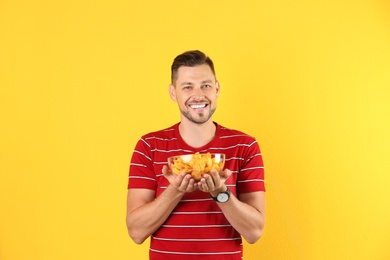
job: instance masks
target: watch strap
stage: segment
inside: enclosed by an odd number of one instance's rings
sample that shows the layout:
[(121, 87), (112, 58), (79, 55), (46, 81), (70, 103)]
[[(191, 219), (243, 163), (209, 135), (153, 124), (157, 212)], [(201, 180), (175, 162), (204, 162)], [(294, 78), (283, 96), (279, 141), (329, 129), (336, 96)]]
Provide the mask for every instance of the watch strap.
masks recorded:
[(230, 198), (231, 192), (228, 187), (227, 187), (225, 192), (221, 192), (214, 197), (210, 194), (211, 198), (215, 201), (219, 202), (218, 199), (218, 195), (222, 193), (227, 194), (228, 198)]

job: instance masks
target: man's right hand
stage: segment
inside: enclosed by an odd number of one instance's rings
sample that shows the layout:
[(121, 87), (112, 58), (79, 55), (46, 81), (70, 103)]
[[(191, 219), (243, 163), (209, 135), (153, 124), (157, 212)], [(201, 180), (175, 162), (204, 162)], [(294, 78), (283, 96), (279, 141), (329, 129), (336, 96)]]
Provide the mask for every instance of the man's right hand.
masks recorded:
[(183, 193), (196, 191), (197, 187), (195, 181), (190, 174), (180, 173), (182, 174), (177, 175), (173, 174), (169, 168), (167, 167), (169, 166), (164, 165), (162, 169), (162, 173), (163, 173), (165, 178), (169, 181), (170, 185), (177, 189), (179, 191)]

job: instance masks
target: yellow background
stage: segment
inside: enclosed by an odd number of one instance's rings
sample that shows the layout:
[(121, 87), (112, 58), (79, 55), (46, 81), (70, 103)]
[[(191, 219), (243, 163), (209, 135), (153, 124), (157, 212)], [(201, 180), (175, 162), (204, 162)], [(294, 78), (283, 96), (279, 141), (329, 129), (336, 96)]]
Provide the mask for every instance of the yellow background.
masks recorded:
[(88, 1), (0, 0), (0, 260), (21, 260), (147, 259), (148, 243), (138, 246), (128, 238), (125, 222), (127, 173), (132, 150), (140, 135), (175, 124), (179, 119), (178, 109), (168, 96), (170, 65), (176, 55), (188, 49), (201, 49), (213, 58), (221, 85), (221, 94), (215, 118), (222, 125), (242, 130), (256, 137), (260, 143), (266, 165), (267, 201), (267, 221), (264, 235), (258, 243), (245, 246), (245, 259), (390, 259), (390, 149), (390, 12), (389, 2), (384, 0), (338, 1), (229, 1), (219, 0), (181, 1), (177, 0), (155, 1)]

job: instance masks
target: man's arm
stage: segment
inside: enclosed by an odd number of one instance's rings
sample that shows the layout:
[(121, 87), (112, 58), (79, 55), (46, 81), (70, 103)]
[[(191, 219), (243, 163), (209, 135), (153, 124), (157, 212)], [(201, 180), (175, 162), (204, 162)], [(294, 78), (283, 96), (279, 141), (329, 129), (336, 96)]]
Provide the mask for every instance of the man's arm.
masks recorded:
[(163, 172), (165, 177), (169, 180), (170, 184), (160, 195), (159, 197), (155, 199), (155, 191), (146, 189), (129, 189), (127, 199), (127, 211), (126, 222), (129, 234), (133, 241), (138, 244), (141, 244), (161, 226), (169, 216), (180, 200), (185, 193), (195, 190), (194, 181), (191, 176), (182, 174), (177, 176), (172, 174), (164, 165)]
[(239, 199), (232, 195), (228, 201), (224, 203), (217, 203), (221, 209), (225, 216), (231, 224), (244, 238), (247, 242), (251, 244), (257, 242), (262, 235), (264, 227), (265, 221), (265, 199), (264, 192), (259, 191), (250, 193), (241, 194)]
[[(231, 194), (230, 199), (224, 203), (217, 203), (227, 219), (230, 223), (244, 238), (249, 243), (254, 243), (260, 239), (264, 228), (265, 220), (265, 196), (263, 191), (240, 194), (238, 198)], [(210, 192), (210, 195), (214, 197), (218, 195), (219, 192), (224, 192), (227, 188), (225, 184), (226, 179), (230, 176), (231, 172), (228, 170), (224, 170), (221, 177), (217, 172), (213, 172), (212, 175), (205, 175), (205, 178), (201, 180), (201, 185), (198, 185), (199, 189), (206, 192)]]

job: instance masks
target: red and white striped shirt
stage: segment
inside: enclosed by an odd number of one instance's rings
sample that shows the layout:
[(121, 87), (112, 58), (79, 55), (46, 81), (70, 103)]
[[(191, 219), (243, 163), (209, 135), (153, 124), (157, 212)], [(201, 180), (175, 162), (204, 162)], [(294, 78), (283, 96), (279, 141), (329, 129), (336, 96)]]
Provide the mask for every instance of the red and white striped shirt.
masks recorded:
[[(198, 152), (203, 153), (226, 153), (225, 169), (231, 170), (232, 174), (226, 184), (235, 196), (241, 193), (260, 191), (265, 191), (263, 159), (256, 139), (242, 132), (226, 128), (216, 124), (217, 128), (215, 137), (206, 146), (194, 148), (185, 143), (179, 134), (178, 123), (172, 127), (145, 135), (138, 141), (131, 160), (128, 188), (139, 188), (156, 190), (156, 198), (166, 189), (169, 183), (162, 173), (162, 167), (167, 164), (167, 158), (174, 155), (191, 154)], [(184, 259), (188, 260), (195, 259), (215, 260), (220, 259), (242, 259), (242, 242), (240, 234), (231, 226), (218, 206), (210, 197), (209, 193), (197, 190), (191, 193), (186, 193), (166, 221), (151, 237), (150, 252), (150, 259), (154, 260), (167, 259)]]

